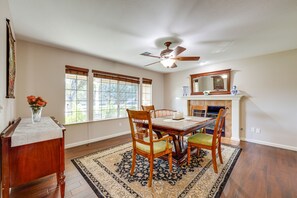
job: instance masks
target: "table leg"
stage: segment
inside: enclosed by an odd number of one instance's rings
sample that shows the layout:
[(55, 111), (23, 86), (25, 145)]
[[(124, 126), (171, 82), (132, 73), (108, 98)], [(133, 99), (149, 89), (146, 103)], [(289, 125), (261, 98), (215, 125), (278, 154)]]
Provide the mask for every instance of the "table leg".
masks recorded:
[(57, 184), (60, 188), (61, 198), (64, 198), (65, 192), (65, 177), (64, 172), (58, 172), (57, 174), (56, 172), (57, 178)]
[(184, 163), (185, 162), (186, 162), (187, 157), (186, 153), (186, 149), (184, 149), (184, 144), (182, 136), (178, 135), (171, 135), (173, 139), (173, 144), (175, 153), (174, 151), (173, 154), (173, 159), (174, 163), (180, 165)]
[(176, 135), (171, 135), (171, 136), (173, 139), (174, 151), (175, 149), (174, 156), (175, 156), (179, 157), (182, 152), (181, 143), (180, 145), (180, 140), (179, 135), (177, 138)]
[[(187, 144), (184, 140), (183, 136), (181, 135), (170, 135), (173, 139), (173, 144), (175, 153), (174, 151), (173, 154), (173, 162), (176, 164), (180, 165), (186, 162), (187, 162)], [(191, 153), (196, 152), (196, 150), (194, 147), (192, 150), (191, 148)]]
[[(179, 135), (167, 134), (172, 137), (173, 141), (172, 140), (173, 148), (174, 148), (172, 154), (173, 152), (172, 158), (173, 156), (172, 162), (178, 165), (184, 164), (182, 163), (186, 162), (187, 156), (187, 143), (185, 142), (184, 141), (183, 135)], [(157, 133), (158, 138), (161, 138), (162, 136), (160, 132), (155, 130), (156, 135)], [(167, 157), (163, 157), (166, 159), (167, 159)]]

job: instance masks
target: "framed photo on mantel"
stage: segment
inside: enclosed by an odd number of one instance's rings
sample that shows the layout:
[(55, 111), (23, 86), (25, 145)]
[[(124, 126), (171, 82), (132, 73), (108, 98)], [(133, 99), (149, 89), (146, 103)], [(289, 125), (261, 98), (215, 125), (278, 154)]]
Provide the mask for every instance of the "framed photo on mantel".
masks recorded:
[(16, 65), (15, 46), (15, 41), (9, 19), (6, 19), (6, 26), (7, 34), (6, 32), (7, 44), (6, 50), (7, 54), (7, 73), (6, 78), (7, 76), (6, 94), (6, 98), (15, 98), (14, 93), (15, 82), (16, 72)]

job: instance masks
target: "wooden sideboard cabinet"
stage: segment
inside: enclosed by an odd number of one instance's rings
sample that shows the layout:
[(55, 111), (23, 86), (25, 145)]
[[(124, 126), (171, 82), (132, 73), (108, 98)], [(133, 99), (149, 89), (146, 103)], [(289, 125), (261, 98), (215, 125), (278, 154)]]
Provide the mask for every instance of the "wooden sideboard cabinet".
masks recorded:
[(38, 135), (44, 135), (45, 133), (49, 133), (47, 139), (35, 142), (31, 143), (27, 143), (15, 146), (12, 143), (14, 132), (19, 131), (18, 128), (21, 122), (20, 118), (18, 119), (4, 130), (1, 134), (1, 144), (2, 176), (1, 174), (2, 182), (2, 198), (9, 198), (9, 189), (26, 183), (39, 178), (52, 174), (56, 174), (57, 178), (57, 184), (60, 189), (61, 197), (64, 197), (65, 187), (65, 179), (64, 172), (65, 168), (64, 149), (64, 138), (65, 128), (61, 125), (52, 117), (46, 117), (48, 121), (53, 121), (50, 126), (56, 127), (56, 131), (60, 131), (61, 135), (57, 138), (50, 137), (53, 133), (50, 131), (42, 130), (42, 134), (38, 134), (38, 125), (30, 124), (23, 124), (22, 130), (26, 133), (26, 129), (31, 130), (33, 129), (34, 133)]

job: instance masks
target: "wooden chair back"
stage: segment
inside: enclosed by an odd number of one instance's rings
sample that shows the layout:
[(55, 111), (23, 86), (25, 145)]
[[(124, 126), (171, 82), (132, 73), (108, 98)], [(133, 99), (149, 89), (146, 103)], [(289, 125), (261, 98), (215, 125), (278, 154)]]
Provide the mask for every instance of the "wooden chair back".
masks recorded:
[(177, 112), (175, 110), (165, 109), (159, 109), (154, 111), (155, 113), (155, 117), (158, 118), (159, 117), (172, 116), (174, 112)]
[(147, 106), (141, 105), (143, 111), (148, 111), (148, 112), (152, 110), (156, 110), (155, 109), (154, 105), (151, 105)]
[[(152, 139), (153, 141), (153, 136), (152, 127), (151, 116), (150, 112), (145, 111), (141, 111), (131, 110), (127, 109), (129, 120), (131, 132), (133, 147), (133, 149), (136, 149), (136, 142), (147, 145), (150, 145), (150, 151), (153, 152), (153, 144)], [(147, 136), (148, 136), (150, 141), (149, 142), (142, 140)], [(148, 125), (148, 129), (147, 127), (143, 127), (144, 124)]]
[(155, 111), (154, 113), (155, 109), (154, 105), (151, 105), (147, 106), (141, 105), (143, 111), (145, 111), (150, 112), (152, 117), (155, 117)]
[(219, 111), (218, 116), (217, 116), (215, 125), (213, 133), (213, 137), (212, 144), (213, 146), (216, 145), (217, 139), (218, 139), (220, 143), (221, 139), (222, 131), (224, 127), (225, 119), (227, 112), (228, 109), (227, 108), (225, 109), (221, 108)]
[(206, 106), (200, 105), (194, 105), (192, 106), (191, 107), (190, 116), (206, 117), (208, 108), (207, 104)]

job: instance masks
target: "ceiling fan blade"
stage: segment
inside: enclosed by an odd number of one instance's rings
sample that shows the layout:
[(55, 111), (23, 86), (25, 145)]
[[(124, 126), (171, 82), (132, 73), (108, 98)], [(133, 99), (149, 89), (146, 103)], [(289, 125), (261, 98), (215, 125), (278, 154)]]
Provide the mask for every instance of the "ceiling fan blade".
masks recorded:
[(173, 65), (169, 68), (176, 68), (177, 66), (174, 62)]
[(193, 56), (191, 57), (180, 57), (170, 58), (174, 60), (185, 61), (197, 61), (201, 58), (198, 56)]
[(161, 57), (159, 56), (155, 56), (153, 55), (149, 52), (145, 52), (140, 54), (141, 55), (150, 57), (159, 58)]
[(186, 48), (179, 46), (178, 46), (168, 55), (175, 57), (186, 50)]
[(161, 62), (159, 61), (151, 63), (143, 66), (146, 66), (144, 67), (148, 66)]

